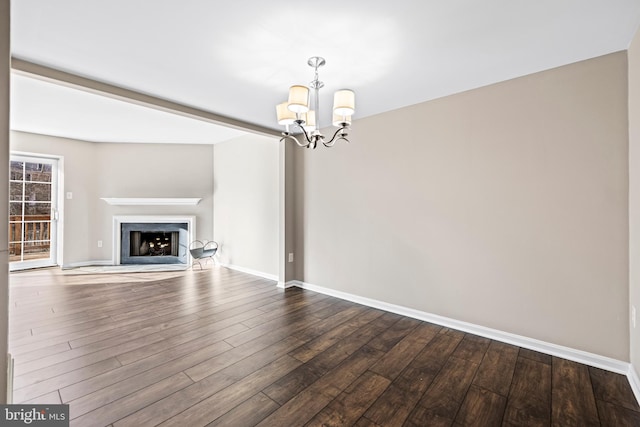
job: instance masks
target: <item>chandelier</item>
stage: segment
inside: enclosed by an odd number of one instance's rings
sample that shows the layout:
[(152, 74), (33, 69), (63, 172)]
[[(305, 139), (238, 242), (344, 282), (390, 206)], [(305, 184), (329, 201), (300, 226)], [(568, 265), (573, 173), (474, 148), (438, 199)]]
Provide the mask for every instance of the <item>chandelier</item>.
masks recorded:
[[(332, 124), (338, 128), (329, 140), (320, 132), (319, 91), (325, 84), (318, 78), (318, 69), (327, 63), (323, 57), (310, 57), (307, 64), (316, 70), (314, 78), (308, 87), (301, 85), (290, 86), (288, 101), (277, 105), (276, 109), (278, 124), (286, 126), (282, 136), (281, 141), (288, 139), (295, 141), (298, 146), (315, 149), (320, 142), (327, 147), (332, 147), (339, 139), (348, 142), (347, 134), (355, 106), (355, 96), (353, 90), (345, 89), (336, 91), (334, 95), (333, 114)], [(299, 139), (291, 133), (290, 126), (294, 126), (294, 130), (301, 131)], [(313, 109), (310, 109), (310, 89), (314, 89), (313, 100)]]

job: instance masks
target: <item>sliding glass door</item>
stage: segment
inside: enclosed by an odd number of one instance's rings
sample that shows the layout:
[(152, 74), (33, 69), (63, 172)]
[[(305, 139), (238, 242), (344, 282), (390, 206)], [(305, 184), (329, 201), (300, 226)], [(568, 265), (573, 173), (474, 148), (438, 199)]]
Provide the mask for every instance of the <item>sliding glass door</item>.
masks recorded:
[(12, 156), (10, 166), (10, 190), (9, 257), (11, 270), (50, 266), (56, 265), (56, 245), (58, 212), (56, 203), (57, 199), (57, 159), (20, 156)]

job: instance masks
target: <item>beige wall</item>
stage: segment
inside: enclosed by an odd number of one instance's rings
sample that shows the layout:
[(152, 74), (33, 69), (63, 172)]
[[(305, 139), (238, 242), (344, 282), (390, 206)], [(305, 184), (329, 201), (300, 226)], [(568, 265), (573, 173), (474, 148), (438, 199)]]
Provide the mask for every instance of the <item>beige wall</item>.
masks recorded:
[(69, 263), (85, 261), (93, 259), (106, 259), (107, 257), (94, 258), (99, 255), (93, 251), (97, 244), (93, 244), (90, 238), (94, 233), (94, 229), (100, 229), (94, 222), (99, 206), (96, 200), (99, 176), (96, 172), (96, 163), (98, 158), (94, 145), (82, 141), (38, 135), (20, 132), (11, 132), (11, 148), (13, 152), (17, 151), (48, 155), (64, 156), (64, 179), (62, 191), (70, 191), (74, 194), (72, 200), (64, 200), (64, 204), (60, 209), (63, 213), (63, 225), (64, 263)]
[(625, 51), (355, 121), (350, 144), (338, 144), (335, 148), (296, 151), (297, 250), (305, 253), (296, 278), (318, 285), (622, 360), (629, 360), (628, 303), (628, 257), (627, 70)]
[[(112, 215), (155, 214), (176, 214), (195, 215), (197, 237), (201, 239), (211, 239), (213, 234), (213, 175), (212, 145), (154, 144), (119, 144), (97, 143), (18, 132), (11, 132), (11, 150), (15, 151), (64, 156), (64, 193), (73, 192), (72, 200), (64, 200), (64, 265), (112, 259), (113, 242)], [(100, 197), (198, 197), (203, 198), (197, 206), (110, 206)], [(97, 240), (103, 240), (103, 247), (98, 249)]]
[(636, 307), (636, 328), (630, 327), (630, 357), (637, 373), (640, 377), (640, 33), (637, 33), (628, 51), (629, 77), (629, 223), (630, 231), (629, 235), (630, 279), (629, 295), (630, 305)]
[[(1, 145), (0, 152), (0, 198), (1, 202), (0, 215), (0, 223), (8, 225), (8, 180), (9, 174), (8, 170), (9, 160), (9, 113), (10, 89), (10, 0), (0, 0), (0, 136)], [(7, 357), (8, 345), (7, 341), (8, 333), (8, 228), (6, 225), (0, 228), (0, 403), (7, 403), (7, 396), (6, 392), (7, 386)]]
[(296, 245), (296, 222), (298, 217), (295, 212), (296, 204), (296, 194), (295, 189), (297, 184), (295, 180), (296, 176), (295, 163), (295, 153), (299, 148), (285, 141), (281, 141), (281, 150), (284, 150), (284, 154), (281, 158), (281, 169), (284, 174), (284, 195), (285, 199), (283, 204), (284, 226), (285, 232), (283, 237), (285, 242), (282, 259), (284, 267), (284, 282), (296, 279), (296, 265), (301, 263), (289, 262), (289, 254), (291, 253), (298, 257), (303, 257), (302, 251), (295, 253)]
[(219, 256), (220, 262), (275, 276), (279, 274), (279, 245), (280, 241), (279, 228), (279, 147), (277, 139), (254, 135), (250, 135), (214, 145), (214, 225), (215, 239), (220, 245)]

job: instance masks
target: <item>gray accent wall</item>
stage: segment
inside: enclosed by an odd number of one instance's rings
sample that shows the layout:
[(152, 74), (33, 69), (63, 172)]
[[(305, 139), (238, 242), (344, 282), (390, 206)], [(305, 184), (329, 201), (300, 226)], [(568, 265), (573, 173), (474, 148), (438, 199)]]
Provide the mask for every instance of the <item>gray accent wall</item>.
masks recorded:
[[(63, 235), (63, 265), (68, 266), (86, 262), (111, 260), (113, 252), (112, 219), (114, 215), (195, 215), (197, 239), (213, 240), (213, 149), (211, 145), (165, 144), (117, 144), (89, 142), (20, 132), (11, 132), (11, 150), (15, 151), (62, 156), (64, 160), (64, 183), (63, 194), (71, 191), (73, 198), (64, 200), (63, 213), (64, 230)], [(197, 206), (112, 206), (103, 201), (101, 197), (110, 198), (147, 197), (152, 198), (182, 198), (186, 197), (203, 198)], [(97, 241), (102, 239), (103, 247), (99, 249)]]
[(629, 361), (628, 199), (627, 52), (620, 52), (355, 121), (350, 144), (337, 144), (333, 149), (299, 150), (295, 152), (296, 240), (296, 278), (309, 283), (622, 360)]

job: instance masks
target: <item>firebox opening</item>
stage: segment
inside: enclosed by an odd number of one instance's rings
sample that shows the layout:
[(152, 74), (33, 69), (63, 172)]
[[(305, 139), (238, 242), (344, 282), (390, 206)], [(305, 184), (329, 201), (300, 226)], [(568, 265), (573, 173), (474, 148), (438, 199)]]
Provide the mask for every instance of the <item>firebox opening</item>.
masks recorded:
[(179, 242), (179, 232), (152, 231), (146, 232), (138, 231), (130, 231), (130, 256), (178, 256)]
[(120, 231), (121, 235), (119, 249), (120, 255), (119, 264), (187, 264), (188, 260), (190, 236), (189, 223), (177, 222), (125, 222), (120, 224)]

